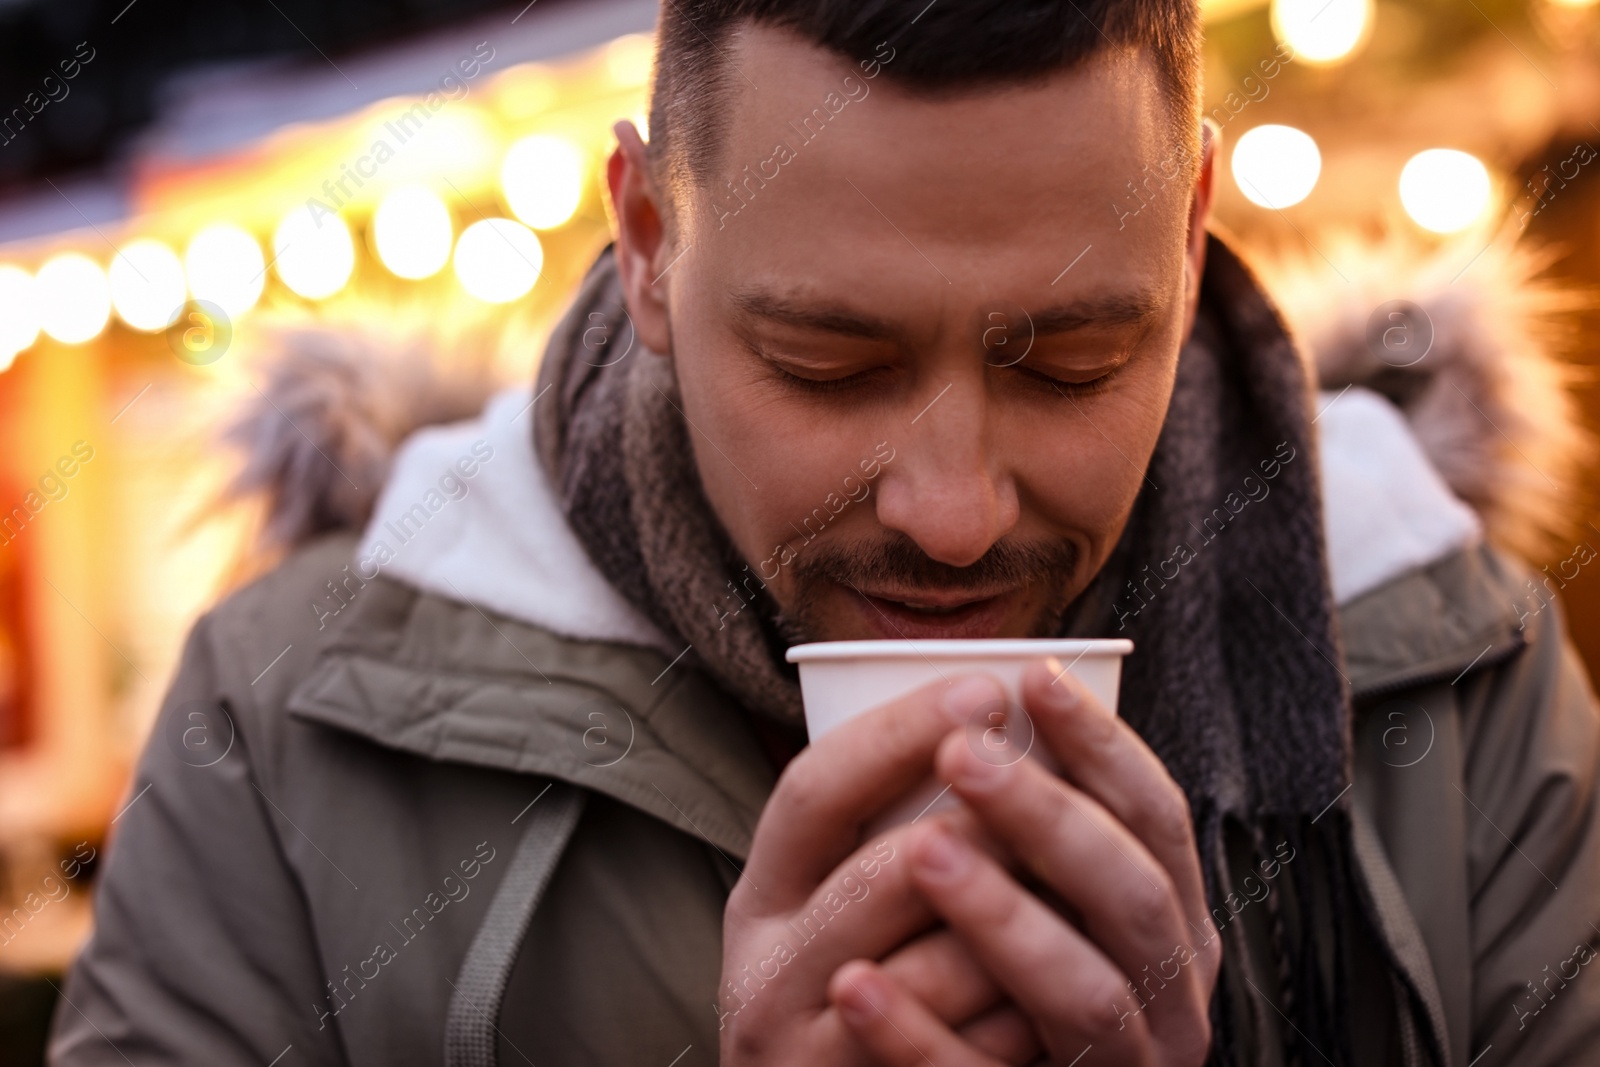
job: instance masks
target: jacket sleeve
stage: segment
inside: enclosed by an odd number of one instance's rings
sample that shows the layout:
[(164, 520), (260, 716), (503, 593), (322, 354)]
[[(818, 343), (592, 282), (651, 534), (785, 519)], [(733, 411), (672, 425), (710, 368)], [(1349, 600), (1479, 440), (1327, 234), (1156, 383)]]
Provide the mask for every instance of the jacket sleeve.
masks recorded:
[(340, 1064), (345, 1061), (334, 1026), (317, 1027), (323, 980), (305, 901), (286, 863), (253, 767), (250, 742), (251, 710), (228, 701), (220, 675), (225, 668), (207, 617), (198, 623), (189, 638), (179, 672), (144, 752), (128, 801), (117, 818), (95, 904), (95, 932), (68, 977), (55, 1016), (48, 1061), (57, 1067), (140, 1064), (278, 1065)]
[(1474, 679), (1463, 701), (1467, 748), (1463, 785), (1474, 966), (1472, 1056), (1482, 1057), (1480, 1067), (1513, 1063), (1523, 1067), (1552, 1067), (1600, 1062), (1600, 878), (1600, 715), (1581, 662), (1566, 636), (1558, 608), (1553, 605), (1527, 620), (1527, 647), (1509, 662)]

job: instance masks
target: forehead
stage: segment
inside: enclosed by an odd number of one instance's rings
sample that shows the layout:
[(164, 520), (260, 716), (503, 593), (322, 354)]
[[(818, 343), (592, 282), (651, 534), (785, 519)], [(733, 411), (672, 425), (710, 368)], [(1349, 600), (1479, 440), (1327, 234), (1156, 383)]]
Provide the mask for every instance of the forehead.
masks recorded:
[[(715, 179), (689, 193), (690, 238), (702, 247), (691, 270), (744, 283), (770, 281), (796, 291), (877, 293), (882, 299), (887, 285), (910, 300), (919, 292), (948, 303), (965, 295), (1058, 296), (1096, 283), (1142, 285), (1180, 267), (1191, 189), (1187, 183), (1189, 139), (1179, 137), (1153, 60), (1145, 52), (1105, 51), (1073, 69), (1033, 82), (930, 97), (892, 82), (892, 58), (864, 68), (779, 29), (747, 25), (727, 48), (725, 122)], [(911, 33), (879, 50), (883, 58), (917, 45)]]

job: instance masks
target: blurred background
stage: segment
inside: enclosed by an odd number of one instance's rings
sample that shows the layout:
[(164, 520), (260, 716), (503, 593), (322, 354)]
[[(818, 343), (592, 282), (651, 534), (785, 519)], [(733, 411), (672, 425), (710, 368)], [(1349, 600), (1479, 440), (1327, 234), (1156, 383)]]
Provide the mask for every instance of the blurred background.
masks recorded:
[[(0, 1064), (38, 1064), (60, 974), (88, 931), (95, 862), (129, 797), (129, 776), (193, 618), (263, 560), (250, 555), (259, 516), (247, 502), (215, 507), (239, 460), (216, 440), (219, 420), (257, 393), (277, 328), (312, 322), (359, 325), (401, 354), (419, 337), (439, 359), (473, 364), (502, 382), (529, 379), (554, 318), (609, 233), (602, 172), (617, 119), (644, 123), (655, 0), (340, 0), (0, 0)], [(1423, 276), (1492, 299), (1506, 276), (1507, 248), (1536, 250), (1523, 267), (1565, 297), (1538, 342), (1569, 371), (1584, 422), (1595, 426), (1600, 400), (1589, 375), (1600, 332), (1592, 294), (1600, 278), (1600, 0), (1207, 0), (1207, 111), (1224, 133), (1218, 219), (1263, 263), (1280, 264), (1302, 307), (1354, 301), (1361, 316)], [(1600, 667), (1600, 577), (1581, 568), (1560, 593), (1591, 673)], [(1585, 522), (1570, 535), (1522, 543), (1536, 566), (1557, 566), (1600, 535)], [(1594, 470), (1559, 491), (1591, 516)], [(1385, 292), (1365, 287), (1362, 263), (1377, 258)]]

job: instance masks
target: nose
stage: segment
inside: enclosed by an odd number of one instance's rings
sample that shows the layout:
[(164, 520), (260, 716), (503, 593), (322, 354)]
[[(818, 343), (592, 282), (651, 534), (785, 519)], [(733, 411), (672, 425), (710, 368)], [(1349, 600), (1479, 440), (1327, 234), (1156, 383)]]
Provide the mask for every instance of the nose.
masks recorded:
[(878, 488), (876, 514), (881, 525), (909, 536), (931, 558), (952, 566), (969, 566), (1018, 525), (1020, 510), (1016, 485), (987, 433), (984, 390), (956, 386), (918, 417), (896, 447), (896, 459), (885, 466)]

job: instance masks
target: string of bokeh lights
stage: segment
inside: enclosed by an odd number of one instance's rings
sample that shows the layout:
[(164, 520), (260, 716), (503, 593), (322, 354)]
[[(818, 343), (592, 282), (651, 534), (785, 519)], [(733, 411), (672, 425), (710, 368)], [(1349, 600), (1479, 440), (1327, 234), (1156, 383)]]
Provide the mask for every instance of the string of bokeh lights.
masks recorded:
[[(104, 264), (79, 250), (56, 254), (31, 273), (20, 265), (0, 263), (0, 371), (44, 335), (66, 345), (85, 344), (102, 334), (114, 315), (133, 331), (160, 332), (175, 323), (189, 301), (208, 301), (235, 319), (249, 312), (263, 296), (269, 269), (294, 293), (309, 300), (326, 300), (348, 286), (358, 261), (356, 241), (343, 217), (307, 207), (295, 208), (280, 220), (265, 248), (256, 235), (230, 222), (210, 223), (192, 236), (181, 254), (160, 240), (141, 236), (117, 248)], [(545, 254), (537, 233), (565, 225), (578, 209), (595, 164), (577, 145), (562, 137), (534, 133), (512, 142), (499, 160), (499, 191), (509, 216), (478, 219), (457, 233), (450, 206), (427, 183), (401, 185), (385, 194), (372, 212), (369, 237), (377, 260), (397, 278), (430, 279), (450, 265), (465, 292), (486, 303), (507, 303), (524, 297), (538, 281)], [(1485, 220), (1496, 205), (1498, 181), (1483, 162), (1468, 152), (1436, 146), (1413, 155), (1396, 178), (1400, 203), (1415, 225), (1437, 234), (1459, 233)], [(1304, 202), (1315, 189), (1322, 172), (1322, 153), (1312, 135), (1290, 126), (1266, 123), (1245, 131), (1232, 149), (1230, 170), (1239, 190), (1251, 203), (1277, 212)], [(1271, 25), (1277, 38), (1294, 48), (1295, 62), (1329, 66), (1344, 62), (1358, 52), (1373, 33), (1375, 0), (1271, 0)], [(1600, 0), (1545, 0), (1562, 8), (1590, 8)]]
[[(129, 329), (157, 333), (174, 324), (189, 300), (211, 302), (235, 320), (255, 307), (265, 291), (270, 264), (258, 237), (231, 222), (216, 222), (197, 231), (180, 253), (160, 240), (143, 236), (118, 247), (105, 265), (79, 251), (64, 252), (49, 259), (33, 274), (13, 264), (0, 264), (0, 366), (35, 343), (41, 333), (62, 344), (83, 344), (102, 334), (114, 313)], [(426, 184), (410, 184), (391, 190), (379, 202), (371, 220), (373, 250), (381, 264), (398, 278), (423, 281), (451, 266), (464, 291), (489, 304), (514, 301), (530, 292), (542, 271), (544, 252), (536, 230), (553, 230), (567, 223), (579, 207), (591, 169), (580, 148), (563, 139), (537, 133), (514, 142), (504, 155), (498, 180), (510, 217), (482, 218), (456, 233), (450, 206)], [(286, 214), (270, 236), (271, 269), (290, 291), (309, 300), (324, 300), (345, 289), (355, 270), (358, 249), (350, 227), (340, 215), (302, 205)]]

